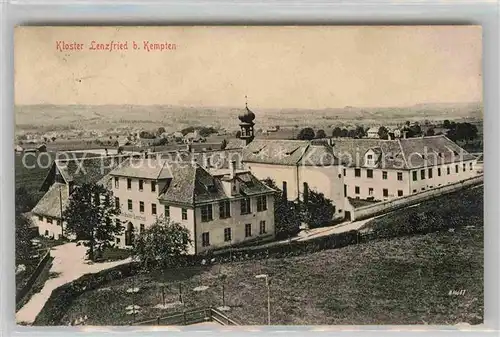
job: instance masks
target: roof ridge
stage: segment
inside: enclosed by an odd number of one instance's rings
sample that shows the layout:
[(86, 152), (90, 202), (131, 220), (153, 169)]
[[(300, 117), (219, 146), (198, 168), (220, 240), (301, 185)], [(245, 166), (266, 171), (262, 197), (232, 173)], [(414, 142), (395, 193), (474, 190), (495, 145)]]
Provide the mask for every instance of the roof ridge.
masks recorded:
[(400, 139), (398, 139), (397, 142), (400, 148), (401, 152), (405, 165), (407, 169), (411, 169), (410, 168), (407, 161), (406, 156), (406, 155), (402, 146)]

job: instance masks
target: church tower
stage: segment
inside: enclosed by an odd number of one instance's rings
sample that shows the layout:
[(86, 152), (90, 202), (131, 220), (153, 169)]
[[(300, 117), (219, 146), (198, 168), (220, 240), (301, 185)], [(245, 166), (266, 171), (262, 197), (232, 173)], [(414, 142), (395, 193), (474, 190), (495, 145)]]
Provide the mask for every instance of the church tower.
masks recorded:
[[(245, 108), (238, 117), (240, 121), (241, 134), (240, 137), (244, 142), (245, 145), (248, 145), (254, 138), (254, 128), (255, 122), (254, 124), (255, 115), (248, 107), (248, 103), (246, 100), (245, 104)], [(247, 99), (246, 95), (244, 99)]]

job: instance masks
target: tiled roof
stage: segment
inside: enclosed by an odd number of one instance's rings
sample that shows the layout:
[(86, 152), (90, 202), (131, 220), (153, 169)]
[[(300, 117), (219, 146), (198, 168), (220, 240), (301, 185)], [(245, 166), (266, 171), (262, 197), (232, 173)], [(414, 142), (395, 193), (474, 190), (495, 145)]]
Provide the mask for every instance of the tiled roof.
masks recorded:
[(242, 150), (244, 162), (262, 163), (286, 165), (295, 165), (299, 164), (304, 165), (324, 166), (337, 165), (339, 161), (335, 156), (331, 148), (326, 142), (314, 142), (298, 140), (254, 140)]
[(236, 195), (230, 196), (224, 190), (221, 175), (213, 176), (206, 170), (197, 164), (192, 165), (184, 163), (167, 163), (173, 173), (173, 178), (166, 187), (164, 192), (160, 195), (159, 199), (166, 202), (192, 205), (202, 203), (220, 200), (232, 197), (234, 198), (269, 193), (273, 193), (274, 191), (261, 182), (248, 171), (244, 172), (236, 173), (235, 177), (240, 183), (240, 190)]
[(168, 162), (165, 160), (158, 160), (154, 158), (129, 158), (111, 171), (109, 174), (112, 176), (123, 176), (128, 177), (150, 179), (154, 179), (154, 180), (171, 178), (172, 174), (169, 167), (165, 164)]
[(351, 167), (364, 167), (364, 155), (370, 149), (380, 155), (377, 167), (400, 169), (410, 169), (454, 162), (458, 162), (462, 160), (472, 160), (475, 158), (449, 139), (443, 135), (426, 137), (401, 139), (395, 140), (369, 139), (361, 139), (341, 138), (333, 140), (333, 150), (336, 156), (341, 160), (344, 165)]
[(75, 159), (66, 159), (56, 160), (57, 167), (66, 181), (69, 182), (73, 182), (77, 185), (80, 185), (84, 183), (96, 183), (102, 179), (106, 175), (111, 172), (113, 168), (130, 157), (131, 156), (110, 156), (90, 157)]
[(37, 214), (56, 218), (60, 218), (61, 214), (61, 202), (63, 212), (68, 203), (68, 185), (59, 183), (54, 183), (44, 195), (38, 202), (31, 212)]

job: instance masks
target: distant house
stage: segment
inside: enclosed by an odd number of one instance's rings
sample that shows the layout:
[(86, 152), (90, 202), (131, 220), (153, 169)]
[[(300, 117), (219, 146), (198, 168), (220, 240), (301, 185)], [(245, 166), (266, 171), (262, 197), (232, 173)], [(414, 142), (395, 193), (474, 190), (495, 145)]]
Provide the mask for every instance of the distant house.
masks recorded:
[(380, 138), (378, 134), (379, 129), (376, 127), (372, 127), (367, 130), (367, 137), (370, 138), (377, 139), (375, 138)]
[(137, 142), (137, 145), (141, 147), (149, 147), (154, 145), (157, 141), (157, 139), (155, 138), (139, 138)]
[(184, 136), (184, 142), (187, 144), (203, 142), (205, 139), (201, 136), (199, 134), (197, 130), (196, 130), (193, 132), (189, 133)]
[(15, 147), (15, 151), (16, 153), (20, 153), (24, 152), (24, 148), (22, 146), (18, 145), (16, 146)]

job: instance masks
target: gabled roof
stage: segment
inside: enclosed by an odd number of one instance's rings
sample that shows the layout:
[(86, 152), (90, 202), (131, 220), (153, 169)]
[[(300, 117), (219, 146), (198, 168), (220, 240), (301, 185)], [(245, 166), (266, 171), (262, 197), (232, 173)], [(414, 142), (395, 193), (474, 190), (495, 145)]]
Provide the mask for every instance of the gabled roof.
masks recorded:
[(325, 143), (323, 144), (317, 143), (314, 146), (310, 141), (294, 140), (254, 140), (242, 150), (244, 162), (255, 163), (263, 163), (294, 166), (297, 165), (305, 165), (324, 166), (337, 165), (339, 162), (335, 156), (330, 146)]
[(66, 184), (58, 183), (54, 183), (38, 202), (31, 212), (38, 215), (42, 215), (57, 218), (61, 218), (61, 203), (63, 212), (68, 204), (68, 187)]
[(115, 168), (111, 171), (109, 173), (110, 176), (123, 176), (128, 177), (150, 179), (157, 180), (171, 178), (172, 174), (169, 167), (166, 165), (167, 161), (165, 160), (158, 160), (154, 158), (129, 158)]
[(227, 195), (224, 189), (222, 179), (228, 178), (222, 175), (214, 176), (198, 164), (176, 163), (167, 163), (173, 173), (173, 177), (159, 197), (159, 200), (169, 203), (193, 205), (231, 198), (245, 197), (246, 196), (274, 193), (275, 191), (268, 187), (249, 172), (248, 171), (236, 173), (234, 179), (238, 180), (240, 188), (235, 195)]
[(371, 139), (359, 139), (343, 138), (333, 140), (333, 150), (336, 156), (340, 158), (343, 164), (349, 167), (364, 167), (364, 155), (368, 150), (372, 150), (377, 153), (382, 153), (377, 167), (393, 169), (412, 169), (426, 166), (441, 165), (461, 161), (474, 160), (473, 156), (443, 135), (434, 136), (393, 140)]

